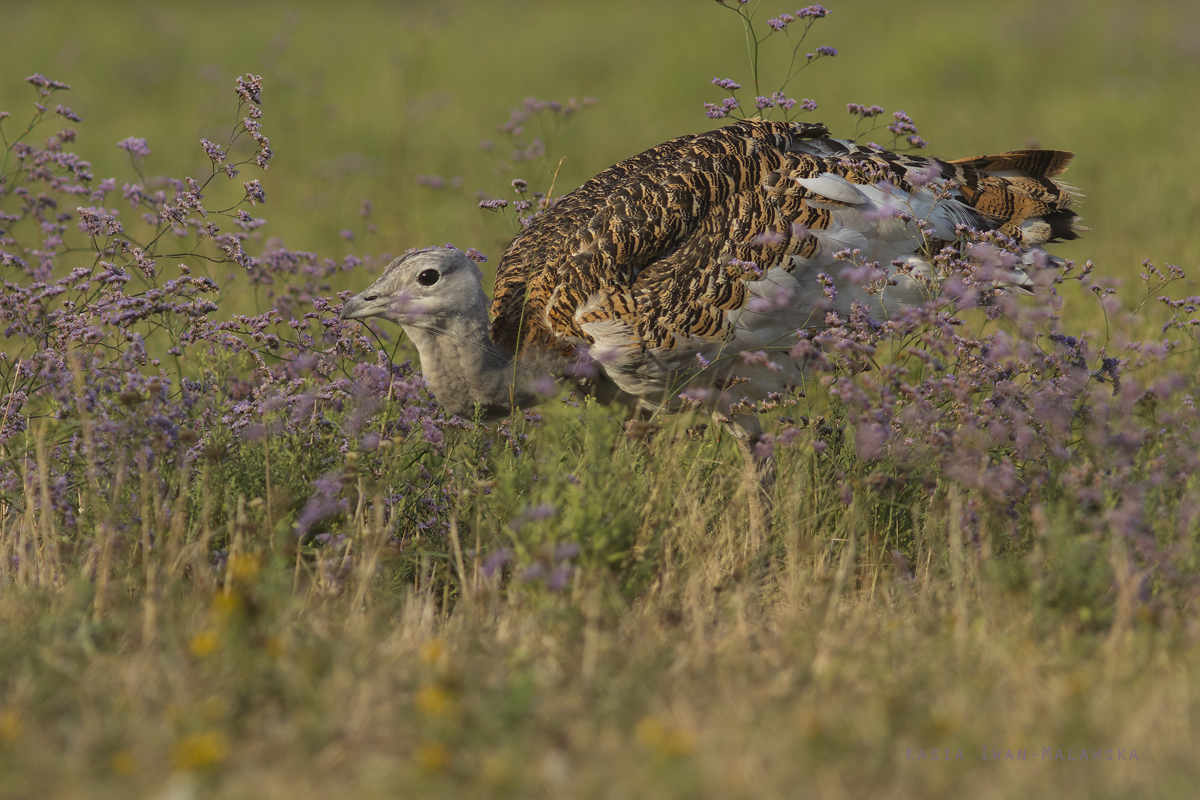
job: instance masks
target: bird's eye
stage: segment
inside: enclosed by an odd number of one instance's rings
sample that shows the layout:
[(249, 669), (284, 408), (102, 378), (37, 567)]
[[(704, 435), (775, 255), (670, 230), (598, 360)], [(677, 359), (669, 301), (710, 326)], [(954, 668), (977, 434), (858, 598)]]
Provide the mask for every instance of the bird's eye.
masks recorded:
[(419, 284), (423, 286), (432, 286), (440, 279), (440, 273), (434, 269), (426, 269), (419, 274), (417, 279)]

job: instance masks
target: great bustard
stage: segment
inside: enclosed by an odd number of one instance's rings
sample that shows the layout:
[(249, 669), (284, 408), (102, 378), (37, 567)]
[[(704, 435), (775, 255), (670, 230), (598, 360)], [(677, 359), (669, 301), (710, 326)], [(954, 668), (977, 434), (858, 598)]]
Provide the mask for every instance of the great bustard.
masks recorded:
[[(734, 432), (756, 490), (750, 496), (752, 526), (765, 531), (774, 465), (755, 454), (762, 427), (747, 405), (800, 383), (803, 366), (788, 355), (802, 329), (825, 326), (829, 310), (846, 317), (856, 301), (881, 319), (928, 300), (935, 275), (927, 256), (958, 237), (958, 226), (1002, 232), (1024, 249), (1024, 257), (1002, 277), (1001, 284), (1027, 285), (1035, 264), (1046, 263), (1045, 243), (1076, 238), (1072, 189), (1054, 180), (1073, 157), (1069, 152), (1028, 150), (950, 161), (896, 154), (829, 137), (823, 125), (745, 120), (711, 132), (676, 138), (609, 168), (555, 203), (513, 239), (499, 265), (490, 317), (478, 267), (458, 250), (429, 248), (396, 258), (369, 288), (346, 302), (340, 315), (346, 320), (380, 316), (402, 325), (417, 348), (425, 378), (448, 413), (493, 416), (540, 402), (535, 379), (549, 375), (586, 380), (601, 398), (623, 398), (650, 410), (676, 410), (686, 389)], [(855, 284), (855, 265), (876, 261), (895, 283), (873, 294)], [(768, 357), (737, 357), (762, 350)]]

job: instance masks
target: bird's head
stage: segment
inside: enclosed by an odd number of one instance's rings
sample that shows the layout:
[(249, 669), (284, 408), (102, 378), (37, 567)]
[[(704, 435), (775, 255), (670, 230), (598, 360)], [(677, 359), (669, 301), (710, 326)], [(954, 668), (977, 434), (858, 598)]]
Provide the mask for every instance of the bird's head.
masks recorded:
[(347, 301), (340, 314), (342, 319), (353, 320), (378, 316), (406, 327), (444, 329), (451, 319), (483, 314), (486, 321), (487, 298), (482, 288), (482, 275), (476, 264), (459, 250), (437, 248), (411, 252), (396, 258), (370, 287)]

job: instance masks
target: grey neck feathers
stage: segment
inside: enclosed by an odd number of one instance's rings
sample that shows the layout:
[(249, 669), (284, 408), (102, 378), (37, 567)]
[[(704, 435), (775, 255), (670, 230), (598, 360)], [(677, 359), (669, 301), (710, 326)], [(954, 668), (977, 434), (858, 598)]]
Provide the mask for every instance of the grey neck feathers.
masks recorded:
[(470, 418), (474, 416), (476, 403), (485, 418), (503, 416), (515, 408), (528, 407), (539, 402), (538, 396), (529, 390), (526, 379), (514, 365), (514, 360), (497, 349), (490, 339), (486, 318), (455, 317), (429, 326), (407, 326), (407, 331), (418, 351), (424, 376), (440, 403), (448, 413)]

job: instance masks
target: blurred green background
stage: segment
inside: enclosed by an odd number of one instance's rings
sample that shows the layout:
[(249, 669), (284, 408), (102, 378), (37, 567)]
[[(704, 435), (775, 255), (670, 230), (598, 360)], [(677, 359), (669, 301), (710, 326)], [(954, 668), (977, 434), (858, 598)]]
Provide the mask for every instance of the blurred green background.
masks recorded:
[[(267, 193), (267, 234), (327, 256), (389, 252), (447, 241), (484, 250), (493, 268), (513, 229), (512, 221), (475, 208), (477, 190), (504, 197), (514, 173), (545, 186), (561, 155), (565, 157), (554, 193), (561, 194), (612, 163), (673, 136), (714, 127), (700, 105), (723, 96), (709, 81), (714, 75), (750, 83), (739, 19), (712, 0), (607, 0), (603, 3), (458, 1), (374, 3), (261, 2), (188, 4), (5, 2), (0, 19), (0, 105), (22, 122), (35, 96), (22, 79), (35, 71), (70, 84), (73, 90), (57, 97), (83, 117), (76, 152), (93, 163), (97, 177), (134, 178), (126, 157), (113, 144), (126, 136), (145, 136), (153, 150), (145, 174), (201, 175), (209, 169), (197, 140), (224, 141), (234, 121), (233, 78), (248, 71), (264, 76), (264, 128), (277, 155), (265, 176), (247, 167), (238, 181), (260, 176)], [(1193, 267), (1199, 256), (1200, 155), (1195, 145), (1200, 123), (1200, 4), (1192, 0), (1042, 0), (1027, 2), (829, 0), (832, 16), (818, 22), (804, 50), (828, 43), (841, 53), (802, 73), (789, 89), (821, 104), (807, 119), (827, 122), (836, 135), (852, 133), (847, 101), (907, 109), (938, 156), (958, 157), (1038, 145), (1077, 152), (1068, 179), (1088, 196), (1082, 212), (1092, 234), (1055, 252), (1097, 262), (1097, 274), (1132, 277), (1143, 257)], [(545, 99), (595, 97), (601, 101), (572, 120), (543, 161), (512, 171), (497, 169), (495, 152), (508, 152), (499, 126), (512, 106), (530, 95)], [(461, 187), (436, 190), (417, 185), (421, 173), (462, 178)], [(369, 198), (378, 232), (367, 235), (358, 209)], [(760, 19), (794, 7), (765, 0)], [(355, 288), (363, 281), (341, 276), (338, 288)], [(492, 154), (478, 147), (485, 138), (498, 143)], [(344, 228), (357, 232), (353, 242), (338, 235)]]

